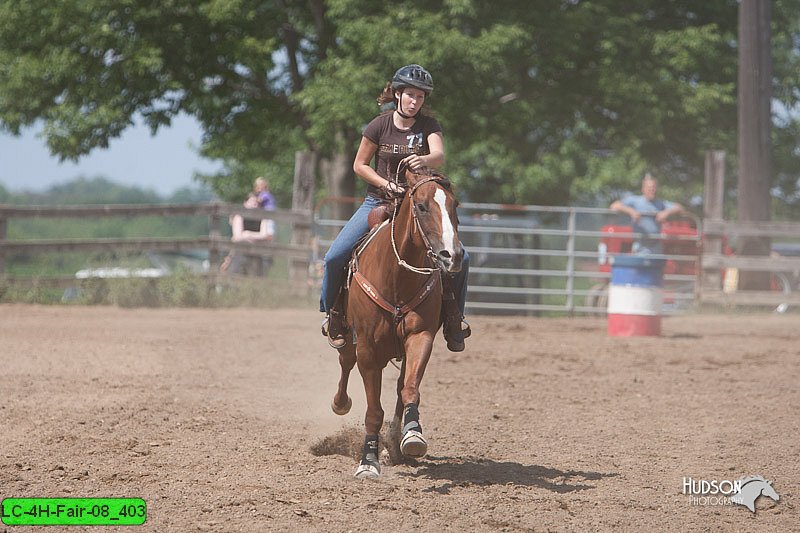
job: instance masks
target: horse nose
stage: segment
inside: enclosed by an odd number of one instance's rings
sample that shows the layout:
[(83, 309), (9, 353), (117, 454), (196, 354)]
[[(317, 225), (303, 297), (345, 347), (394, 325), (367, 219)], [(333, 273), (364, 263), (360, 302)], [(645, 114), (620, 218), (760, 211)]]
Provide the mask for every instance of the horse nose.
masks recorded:
[(449, 272), (460, 272), (463, 255), (463, 249), (459, 247), (453, 256), (449, 251), (445, 250), (440, 251), (437, 255), (439, 260), (444, 268)]
[(446, 271), (450, 271), (452, 267), (453, 263), (450, 252), (446, 250), (442, 250), (437, 253), (437, 258), (441, 265)]

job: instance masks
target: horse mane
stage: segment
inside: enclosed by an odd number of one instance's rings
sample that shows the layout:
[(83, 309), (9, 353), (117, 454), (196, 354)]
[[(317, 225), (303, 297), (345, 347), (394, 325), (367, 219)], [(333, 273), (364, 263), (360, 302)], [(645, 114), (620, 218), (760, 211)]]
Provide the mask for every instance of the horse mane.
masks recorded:
[(761, 481), (766, 483), (769, 484), (769, 480), (768, 482), (763, 476), (759, 475), (754, 475), (756, 476), (748, 476), (743, 478), (739, 480), (741, 483), (742, 487), (747, 484), (751, 482), (757, 481)]
[[(400, 168), (399, 175), (404, 175), (403, 172), (413, 175), (427, 177), (433, 177), (435, 181), (449, 191), (453, 191), (453, 185), (451, 180), (442, 172), (437, 169), (435, 169), (428, 167), (423, 167), (418, 170), (412, 170), (406, 166)], [(407, 174), (406, 176), (406, 181), (408, 182)]]

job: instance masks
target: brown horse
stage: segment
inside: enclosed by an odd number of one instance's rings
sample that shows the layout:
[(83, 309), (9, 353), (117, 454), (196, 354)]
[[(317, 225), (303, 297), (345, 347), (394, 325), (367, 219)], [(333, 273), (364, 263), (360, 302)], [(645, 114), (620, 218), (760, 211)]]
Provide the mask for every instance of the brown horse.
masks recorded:
[(364, 383), (367, 401), (365, 420), (366, 435), (361, 461), (354, 476), (361, 478), (377, 478), (380, 474), (378, 455), (378, 436), (384, 420), (384, 412), (380, 403), (382, 371), (392, 358), (403, 358), (397, 385), (398, 395), (389, 446), (393, 461), (398, 461), (397, 448), (406, 457), (418, 458), (425, 455), (427, 447), (419, 420), (420, 384), (431, 354), (434, 338), (441, 324), (443, 274), (460, 271), (464, 251), (457, 234), (456, 199), (445, 176), (425, 172), (406, 171), (407, 190), (400, 203), (396, 202), (393, 216), (369, 236), (367, 242), (358, 247), (351, 265), (345, 312), (350, 329), (345, 346), (339, 350), (341, 376), (332, 405), (333, 412), (344, 416), (353, 404), (347, 393), (348, 377), (356, 363)]

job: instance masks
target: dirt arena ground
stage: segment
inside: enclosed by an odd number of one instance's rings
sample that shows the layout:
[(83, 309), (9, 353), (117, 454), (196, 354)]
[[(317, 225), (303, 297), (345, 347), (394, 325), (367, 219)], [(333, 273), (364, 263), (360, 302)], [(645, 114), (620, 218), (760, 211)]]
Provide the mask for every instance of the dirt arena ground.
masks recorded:
[[(349, 415), (339, 418), (328, 409), (338, 376), (337, 359), (318, 333), (319, 313), (300, 310), (160, 310), (0, 305), (0, 497), (143, 497), (148, 503), (148, 518), (144, 527), (100, 528), (104, 531), (495, 531), (798, 531), (800, 520), (794, 497), (800, 490), (800, 316), (694, 315), (664, 319), (662, 338), (608, 338), (604, 319), (473, 318), (474, 335), (463, 354), (449, 354), (439, 338), (422, 389), (421, 419), (429, 444), (429, 455), (414, 465), (385, 466), (380, 481), (354, 480), (355, 459), (347, 455), (362, 442), (363, 389), (356, 370), (350, 384), (355, 406)], [(692, 506), (682, 487), (683, 477), (711, 480), (735, 479), (757, 473), (772, 481), (781, 501), (759, 497), (755, 515), (742, 506)], [(391, 413), (396, 369), (385, 370), (384, 408)], [(0, 531), (19, 532), (34, 529), (0, 525)]]

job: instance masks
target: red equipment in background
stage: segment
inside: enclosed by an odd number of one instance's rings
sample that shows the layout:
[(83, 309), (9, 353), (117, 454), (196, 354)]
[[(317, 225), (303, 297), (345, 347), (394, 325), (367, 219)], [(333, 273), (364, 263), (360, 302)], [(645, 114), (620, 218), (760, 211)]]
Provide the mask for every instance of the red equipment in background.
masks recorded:
[[(694, 259), (680, 259), (674, 258), (666, 259), (663, 272), (665, 276), (674, 275), (685, 275), (696, 276), (699, 268), (700, 243), (697, 238), (698, 232), (693, 222), (686, 220), (665, 221), (661, 226), (662, 254), (672, 256), (688, 256)], [(601, 227), (601, 232), (606, 235), (601, 237), (598, 246), (598, 271), (610, 273), (611, 269), (610, 257), (614, 255), (631, 254), (633, 245), (636, 238), (632, 235), (634, 231), (631, 226), (609, 224)], [(586, 300), (586, 306), (604, 308), (607, 303), (608, 280), (593, 286)], [(676, 305), (683, 302), (676, 301), (674, 293), (691, 291), (691, 286), (686, 286), (687, 282), (664, 280), (664, 303), (668, 305)]]
[[(691, 221), (683, 220), (663, 222), (661, 236), (664, 255), (671, 255), (698, 256), (700, 251), (700, 244), (698, 240), (682, 239), (681, 237), (697, 238), (697, 230)], [(617, 254), (628, 254), (632, 252), (632, 246), (635, 239), (632, 235), (634, 229), (630, 226), (618, 225), (603, 225), (600, 231), (608, 235), (601, 237), (598, 247), (599, 257), (599, 271), (604, 272), (611, 272), (610, 256)], [(693, 275), (697, 273), (698, 265), (697, 261), (666, 259), (664, 269), (664, 274), (684, 274)]]

